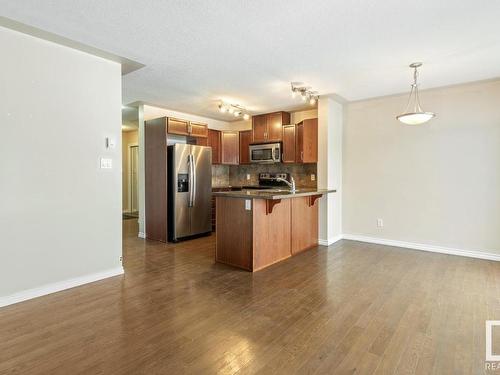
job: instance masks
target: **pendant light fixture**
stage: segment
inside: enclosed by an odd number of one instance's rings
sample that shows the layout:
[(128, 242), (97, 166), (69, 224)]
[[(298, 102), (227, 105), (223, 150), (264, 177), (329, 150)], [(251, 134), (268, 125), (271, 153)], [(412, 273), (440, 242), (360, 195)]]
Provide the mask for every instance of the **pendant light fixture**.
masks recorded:
[(435, 117), (435, 113), (431, 112), (427, 112), (423, 111), (420, 105), (419, 97), (417, 80), (418, 76), (418, 68), (423, 65), (420, 62), (416, 62), (409, 65), (410, 68), (414, 69), (414, 81), (412, 85), (406, 109), (404, 113), (396, 117), (399, 121), (405, 124), (410, 125), (419, 125), (425, 123)]

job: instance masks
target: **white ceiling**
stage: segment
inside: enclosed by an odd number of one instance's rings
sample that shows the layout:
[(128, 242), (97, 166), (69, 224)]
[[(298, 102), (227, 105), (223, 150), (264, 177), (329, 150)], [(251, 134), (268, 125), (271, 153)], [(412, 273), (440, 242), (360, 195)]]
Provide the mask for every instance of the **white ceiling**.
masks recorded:
[(358, 0), (354, 1), (322, 0), (299, 1), (295, 0), (186, 0), (182, 1), (98, 0), (83, 1), (79, 0), (0, 0), (0, 7), (4, 16), (147, 65), (123, 77), (123, 103), (142, 101), (178, 110), (224, 120), (232, 118), (217, 112), (216, 103), (220, 99), (243, 105), (255, 113), (294, 108), (302, 104), (290, 97), (289, 81), (303, 81), (322, 94), (336, 93), (350, 101), (408, 91), (411, 73), (407, 65), (414, 61), (424, 61), (420, 76), (423, 89), (491, 78), (500, 77), (500, 1), (482, 0), (425, 0), (413, 1), (391, 0)]

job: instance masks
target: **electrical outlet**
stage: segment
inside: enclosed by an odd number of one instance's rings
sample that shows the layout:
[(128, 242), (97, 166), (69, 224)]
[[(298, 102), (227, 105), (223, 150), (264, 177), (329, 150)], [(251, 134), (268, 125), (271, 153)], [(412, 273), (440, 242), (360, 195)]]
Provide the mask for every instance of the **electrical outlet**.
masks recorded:
[(123, 259), (121, 255), (119, 258), (119, 259), (121, 263)]
[(315, 174), (312, 174), (310, 175), (311, 181), (315, 181), (316, 179), (316, 178)]
[(246, 174), (246, 179), (249, 180), (251, 179), (251, 175), (250, 174)]
[(383, 219), (379, 218), (377, 220), (377, 225), (378, 227), (382, 227), (384, 226)]

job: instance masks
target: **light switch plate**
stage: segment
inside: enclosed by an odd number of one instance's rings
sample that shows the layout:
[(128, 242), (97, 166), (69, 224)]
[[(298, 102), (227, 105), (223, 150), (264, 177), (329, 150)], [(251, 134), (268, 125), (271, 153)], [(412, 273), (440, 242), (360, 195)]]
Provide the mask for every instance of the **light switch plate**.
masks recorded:
[(251, 210), (251, 200), (246, 199), (245, 202), (245, 210)]
[(246, 179), (248, 180), (252, 179), (251, 178), (250, 174), (246, 174)]
[(112, 159), (108, 158), (101, 158), (100, 161), (100, 168), (103, 169), (112, 169)]

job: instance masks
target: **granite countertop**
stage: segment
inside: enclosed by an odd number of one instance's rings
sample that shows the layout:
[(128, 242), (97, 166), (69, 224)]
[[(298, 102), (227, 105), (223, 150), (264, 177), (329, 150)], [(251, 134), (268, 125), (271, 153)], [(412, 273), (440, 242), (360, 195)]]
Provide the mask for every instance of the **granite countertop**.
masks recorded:
[(216, 185), (214, 186), (213, 184), (212, 189), (247, 189), (245, 188), (253, 189), (266, 189), (266, 187), (264, 187), (257, 185)]
[(333, 193), (337, 190), (329, 189), (301, 188), (297, 188), (296, 193), (291, 193), (288, 189), (284, 188), (272, 189), (256, 190), (256, 189), (236, 191), (231, 191), (215, 192), (211, 193), (215, 196), (235, 198), (241, 198), (245, 199), (252, 198), (273, 200), (315, 195), (322, 194)]

